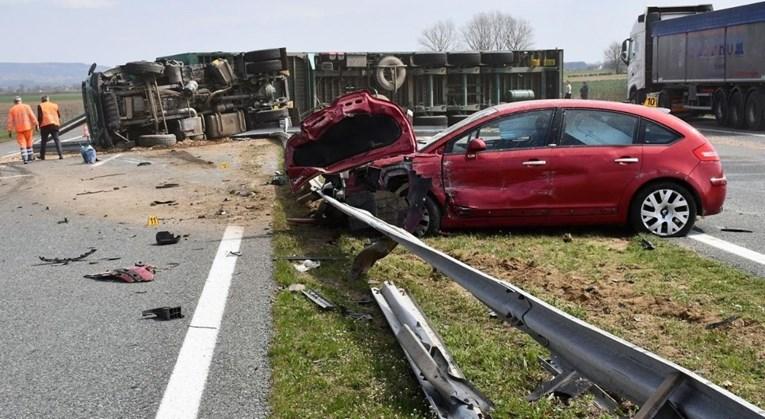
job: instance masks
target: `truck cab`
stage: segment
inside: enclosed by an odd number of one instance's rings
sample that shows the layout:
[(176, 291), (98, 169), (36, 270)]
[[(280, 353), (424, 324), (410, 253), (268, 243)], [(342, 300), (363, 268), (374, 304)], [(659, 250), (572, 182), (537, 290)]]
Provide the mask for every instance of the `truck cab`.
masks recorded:
[(699, 5), (695, 6), (661, 7), (647, 7), (645, 13), (639, 15), (630, 32), (630, 37), (622, 41), (621, 59), (627, 66), (627, 96), (629, 101), (633, 103), (643, 103), (646, 98), (646, 94), (654, 90), (652, 84), (652, 44), (650, 36), (650, 31), (653, 24), (660, 21), (695, 14), (713, 11), (712, 5)]

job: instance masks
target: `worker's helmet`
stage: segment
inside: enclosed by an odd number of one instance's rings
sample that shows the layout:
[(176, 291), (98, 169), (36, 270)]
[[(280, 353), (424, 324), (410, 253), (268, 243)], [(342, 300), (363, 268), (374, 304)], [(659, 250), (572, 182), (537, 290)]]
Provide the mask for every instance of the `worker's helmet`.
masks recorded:
[(20, 96), (16, 96), (14, 99), (14, 103), (20, 103), (22, 102), (22, 98)]
[(49, 96), (47, 95), (43, 95), (41, 98), (42, 103), (43, 102), (45, 102), (49, 101)]

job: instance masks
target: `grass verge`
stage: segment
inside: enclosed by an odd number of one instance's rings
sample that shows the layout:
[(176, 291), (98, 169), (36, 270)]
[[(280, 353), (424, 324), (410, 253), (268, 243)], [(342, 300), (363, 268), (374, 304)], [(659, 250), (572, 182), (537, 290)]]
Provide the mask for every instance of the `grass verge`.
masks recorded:
[[(285, 219), (307, 213), (283, 187), (274, 212), (274, 252), (275, 256), (315, 255), (340, 257), (344, 260), (322, 261), (321, 267), (299, 274), (287, 260), (275, 262), (275, 279), (282, 288), (294, 283), (307, 284), (338, 304), (374, 315), (373, 322), (354, 321), (334, 312), (322, 312), (300, 294), (280, 291), (274, 303), (275, 334), (270, 352), (273, 375), (271, 403), (275, 418), (373, 417), (429, 417), (427, 406), (400, 348), (376, 306), (358, 303), (368, 295), (369, 284), (390, 280), (409, 291), (442, 338), (468, 379), (498, 406), (494, 417), (549, 418), (611, 417), (595, 409), (589, 398), (575, 400), (567, 405), (553, 398), (529, 404), (524, 398), (543, 380), (549, 379), (536, 360), (547, 352), (524, 334), (488, 316), (487, 309), (449, 279), (433, 272), (431, 267), (400, 247), (369, 272), (368, 281), (350, 281), (347, 274), (352, 260), (369, 239), (314, 225), (288, 224)], [(431, 245), (493, 275), (513, 283), (564, 310), (698, 372), (756, 404), (765, 406), (765, 395), (761, 391), (765, 378), (765, 282), (662, 240), (651, 238), (658, 248), (650, 252), (640, 247), (640, 239), (617, 231), (575, 231), (571, 242), (563, 241), (559, 231), (540, 233), (464, 233), (427, 239)], [(708, 330), (705, 326), (734, 315), (739, 317), (725, 326)]]

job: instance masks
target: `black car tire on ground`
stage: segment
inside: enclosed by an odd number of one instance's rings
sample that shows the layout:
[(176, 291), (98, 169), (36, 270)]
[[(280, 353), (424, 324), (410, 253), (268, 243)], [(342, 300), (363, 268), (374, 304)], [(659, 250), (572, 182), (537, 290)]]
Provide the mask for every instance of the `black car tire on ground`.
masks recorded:
[(412, 55), (412, 63), (417, 66), (430, 67), (444, 67), (447, 62), (447, 57), (445, 53), (416, 53)]
[(448, 125), (452, 125), (457, 123), (469, 117), (471, 115), (461, 114), (455, 114), (451, 115), (448, 115)]
[(435, 116), (415, 116), (413, 120), (413, 125), (420, 126), (444, 126), (444, 127), (448, 125), (448, 118), (443, 115), (439, 115)]
[(244, 53), (244, 60), (247, 62), (261, 61), (274, 60), (281, 60), (282, 54), (281, 49), (271, 49), (257, 50)]
[(278, 121), (285, 118), (289, 117), (289, 110), (286, 108), (278, 108), (280, 109), (258, 111), (255, 115), (255, 119), (257, 123), (265, 122)]
[(761, 89), (754, 89), (749, 92), (746, 102), (744, 115), (747, 128), (754, 130), (761, 130), (765, 129), (765, 90)]
[(721, 126), (728, 126), (728, 105), (727, 94), (723, 89), (719, 89), (714, 92), (713, 97), (713, 102), (712, 109), (717, 123)]
[(447, 53), (447, 61), (449, 65), (454, 66), (458, 66), (473, 67), (481, 65), (481, 54), (478, 52), (460, 52), (456, 53)]
[[(686, 235), (694, 225), (697, 213), (697, 208), (694, 196), (684, 187), (678, 184), (671, 182), (660, 182), (647, 185), (634, 196), (630, 206), (629, 220), (631, 225), (636, 231), (649, 233), (664, 237), (681, 237)], [(662, 234), (652, 231), (646, 223), (651, 221), (650, 217), (645, 223), (641, 213), (643, 208), (649, 209), (652, 204), (646, 202), (649, 196), (660, 191), (670, 191), (670, 196), (675, 198), (671, 203), (676, 203), (680, 196), (687, 202), (687, 206), (688, 217), (683, 226), (677, 231), (673, 233)], [(663, 211), (662, 207), (653, 209)], [(682, 207), (676, 207), (678, 211), (682, 210)]]
[(731, 127), (736, 128), (743, 128), (744, 124), (744, 99), (743, 95), (740, 90), (735, 90), (731, 95), (729, 99), (728, 106), (728, 121)]
[(171, 146), (176, 144), (177, 142), (176, 136), (172, 134), (148, 134), (139, 136), (137, 144), (142, 147), (149, 147), (161, 145), (164, 146)]
[(131, 74), (138, 75), (150, 74), (159, 75), (164, 73), (165, 66), (161, 64), (155, 62), (143, 61), (139, 61), (135, 62), (130, 62), (126, 63), (123, 67), (126, 72)]
[(254, 62), (246, 64), (246, 71), (248, 74), (271, 73), (280, 71), (284, 69), (283, 64), (281, 60), (269, 60), (265, 61)]
[(513, 52), (481, 52), (481, 60), (483, 64), (496, 66), (503, 65), (508, 65), (513, 63)]

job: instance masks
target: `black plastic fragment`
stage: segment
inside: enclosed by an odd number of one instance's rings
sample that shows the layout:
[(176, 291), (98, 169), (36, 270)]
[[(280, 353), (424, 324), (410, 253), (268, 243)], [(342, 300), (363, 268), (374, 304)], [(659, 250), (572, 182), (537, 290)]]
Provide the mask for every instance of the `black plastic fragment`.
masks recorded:
[(173, 319), (184, 318), (182, 311), (180, 306), (176, 307), (161, 307), (153, 309), (143, 311), (141, 315), (145, 318), (148, 316), (154, 315), (153, 319), (160, 320), (169, 320)]
[(180, 240), (181, 236), (179, 235), (175, 235), (168, 231), (158, 231), (155, 236), (157, 245), (164, 245), (175, 244)]

